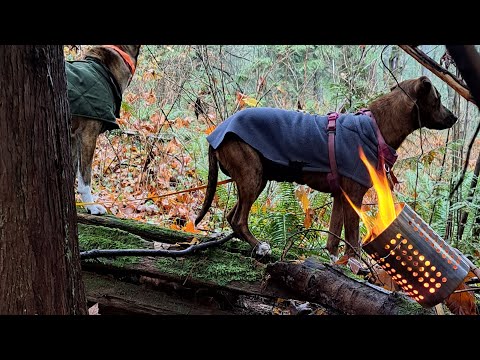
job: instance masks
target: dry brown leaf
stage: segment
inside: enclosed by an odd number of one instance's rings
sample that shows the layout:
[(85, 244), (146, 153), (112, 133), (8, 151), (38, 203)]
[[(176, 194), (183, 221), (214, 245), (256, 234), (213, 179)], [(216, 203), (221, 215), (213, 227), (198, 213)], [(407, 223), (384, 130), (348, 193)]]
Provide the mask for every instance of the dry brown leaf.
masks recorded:
[(373, 284), (380, 286), (387, 290), (392, 291), (399, 291), (400, 289), (398, 285), (392, 278), (384, 269), (377, 265), (376, 264), (373, 268), (375, 271), (375, 277), (372, 276), (373, 282)]
[(172, 223), (170, 226), (170, 229), (175, 230), (181, 230), (180, 226), (176, 224)]
[(216, 126), (214, 125), (209, 127), (203, 132), (207, 135), (209, 135), (215, 130)]
[[(470, 291), (457, 292), (459, 293), (454, 292), (445, 300), (445, 304), (452, 313), (456, 315), (478, 315), (474, 293)], [(470, 288), (470, 287), (464, 283), (473, 277), (477, 277), (470, 271), (467, 276), (462, 283), (458, 286), (456, 290), (462, 290)]]
[(336, 261), (335, 260), (335, 264), (342, 265), (346, 265), (348, 262), (349, 257), (348, 255), (344, 255), (341, 257)]
[(143, 94), (143, 97), (145, 101), (148, 105), (153, 105), (156, 101), (156, 97), (153, 91), (154, 90), (150, 90), (150, 91)]
[(304, 187), (300, 187), (295, 191), (295, 195), (300, 202), (303, 210), (306, 213), (308, 209), (310, 204), (309, 201), (307, 194), (307, 193)]
[(182, 229), (183, 231), (191, 233), (198, 233), (201, 232), (197, 229), (195, 227), (194, 223), (190, 220), (189, 220)]
[(245, 102), (243, 100), (246, 95), (242, 94), (242, 93), (237, 91), (236, 96), (236, 98), (240, 108), (243, 108), (245, 106)]
[(304, 222), (304, 224), (303, 224), (306, 229), (310, 228), (315, 214), (314, 210), (310, 208), (306, 211)]

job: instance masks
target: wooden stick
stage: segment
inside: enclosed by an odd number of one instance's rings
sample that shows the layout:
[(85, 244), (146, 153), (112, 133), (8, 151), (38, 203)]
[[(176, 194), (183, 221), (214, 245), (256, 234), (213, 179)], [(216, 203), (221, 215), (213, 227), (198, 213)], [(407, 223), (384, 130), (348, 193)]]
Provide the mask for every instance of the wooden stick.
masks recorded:
[(415, 47), (408, 45), (397, 45), (416, 60), (423, 66), (429, 70), (441, 79), (457, 92), (461, 96), (467, 100), (475, 104), (476, 103), (471, 94), (468, 87), (459, 79), (448, 71), (442, 67), (435, 61), (422, 51)]

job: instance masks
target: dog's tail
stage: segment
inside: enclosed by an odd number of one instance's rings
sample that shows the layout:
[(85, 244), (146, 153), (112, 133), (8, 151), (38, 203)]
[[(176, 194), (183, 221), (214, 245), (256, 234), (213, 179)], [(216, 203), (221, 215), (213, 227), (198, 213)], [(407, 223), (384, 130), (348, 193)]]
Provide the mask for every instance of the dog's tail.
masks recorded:
[(207, 212), (211, 205), (216, 191), (218, 175), (218, 163), (214, 153), (214, 149), (209, 145), (208, 155), (209, 165), (208, 180), (204, 202), (200, 211), (195, 221), (196, 226), (203, 218)]

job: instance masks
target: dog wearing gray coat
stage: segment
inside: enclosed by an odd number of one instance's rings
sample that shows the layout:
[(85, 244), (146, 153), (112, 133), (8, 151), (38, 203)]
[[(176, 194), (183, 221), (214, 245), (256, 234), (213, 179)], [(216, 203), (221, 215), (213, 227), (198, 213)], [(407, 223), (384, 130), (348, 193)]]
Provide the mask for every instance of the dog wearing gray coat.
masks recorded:
[[(346, 254), (354, 257), (360, 248), (359, 217), (341, 191), (333, 192), (329, 176), (331, 172), (326, 137), (328, 133), (326, 116), (303, 115), (299, 112), (268, 108), (249, 108), (238, 112), (223, 122), (207, 138), (210, 144), (208, 151), (209, 166), (208, 181), (204, 203), (195, 221), (196, 226), (202, 220), (212, 203), (216, 189), (219, 168), (236, 183), (238, 200), (227, 215), (227, 219), (236, 236), (249, 243), (259, 256), (271, 253), (270, 245), (255, 238), (248, 228), (248, 218), (251, 207), (269, 180), (294, 182), (307, 185), (316, 190), (333, 194), (333, 206), (328, 231), (340, 237), (343, 225), (345, 229)], [(361, 119), (351, 114), (338, 117), (337, 121), (335, 150), (338, 170), (338, 185), (349, 197), (355, 206), (360, 207), (364, 196), (371, 183), (361, 175), (367, 171), (361, 162), (357, 145), (342, 146), (343, 142), (351, 141), (353, 135), (365, 140), (363, 146), (370, 162), (379, 162), (379, 137), (375, 136), (377, 127), (386, 148), (393, 153), (412, 132), (422, 127), (441, 130), (449, 128), (455, 124), (457, 117), (442, 104), (440, 94), (427, 77), (423, 76), (415, 79), (406, 80), (391, 88), (390, 92), (371, 102), (368, 108), (372, 116)], [(329, 233), (326, 247), (333, 258), (338, 256), (339, 238)], [(276, 128), (287, 128), (286, 135), (279, 136), (274, 133)], [(280, 150), (283, 141), (287, 141), (290, 147), (288, 151), (284, 147)], [(306, 121), (313, 127), (308, 130), (304, 129)], [(347, 163), (354, 167), (347, 169)], [(347, 134), (343, 138), (338, 133)]]

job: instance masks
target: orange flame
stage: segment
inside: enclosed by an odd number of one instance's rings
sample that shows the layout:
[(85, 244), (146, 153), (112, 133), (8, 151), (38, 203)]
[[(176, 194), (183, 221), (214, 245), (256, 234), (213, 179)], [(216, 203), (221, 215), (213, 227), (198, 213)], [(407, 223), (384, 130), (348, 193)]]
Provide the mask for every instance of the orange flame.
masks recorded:
[(396, 207), (394, 203), (394, 198), (390, 188), (389, 183), (384, 168), (380, 171), (370, 164), (363, 151), (362, 148), (359, 148), (360, 157), (368, 171), (372, 181), (374, 190), (376, 191), (378, 198), (378, 213), (374, 216), (367, 215), (367, 212), (355, 206), (345, 192), (344, 193), (345, 197), (364, 223), (367, 229), (367, 233), (361, 242), (364, 244), (372, 240), (383, 232), (393, 221), (401, 210), (401, 207)]

